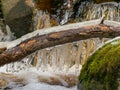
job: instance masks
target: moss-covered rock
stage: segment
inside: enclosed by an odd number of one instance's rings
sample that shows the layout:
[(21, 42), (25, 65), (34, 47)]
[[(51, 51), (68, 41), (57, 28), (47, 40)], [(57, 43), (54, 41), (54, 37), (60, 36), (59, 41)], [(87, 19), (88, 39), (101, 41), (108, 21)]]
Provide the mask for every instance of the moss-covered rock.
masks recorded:
[(118, 90), (118, 89), (120, 86), (120, 38), (118, 39), (116, 39), (111, 42), (108, 43), (101, 48), (100, 48), (92, 55), (91, 55), (83, 66), (82, 70), (81, 71), (81, 75), (80, 73), (79, 79), (78, 90)]

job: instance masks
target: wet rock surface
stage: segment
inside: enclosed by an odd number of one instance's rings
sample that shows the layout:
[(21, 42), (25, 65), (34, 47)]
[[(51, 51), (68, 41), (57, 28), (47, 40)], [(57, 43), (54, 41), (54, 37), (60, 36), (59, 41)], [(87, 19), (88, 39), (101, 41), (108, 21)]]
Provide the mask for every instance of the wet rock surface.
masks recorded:
[(23, 87), (30, 83), (35, 83), (35, 82), (39, 83), (43, 83), (51, 85), (58, 85), (69, 88), (72, 87), (76, 86), (77, 82), (77, 78), (79, 77), (73, 74), (55, 74), (51, 75), (53, 74), (45, 75), (43, 74), (45, 72), (42, 72), (42, 74), (40, 74), (39, 74), (35, 72), (34, 73), (32, 72), (27, 72), (27, 70), (25, 74), (25, 72), (20, 74), (20, 73), (13, 74), (11, 73), (2, 73), (1, 71), (0, 76), (0, 89), (8, 90), (12, 90), (14, 88), (18, 88), (16, 87), (20, 88), (18, 87)]

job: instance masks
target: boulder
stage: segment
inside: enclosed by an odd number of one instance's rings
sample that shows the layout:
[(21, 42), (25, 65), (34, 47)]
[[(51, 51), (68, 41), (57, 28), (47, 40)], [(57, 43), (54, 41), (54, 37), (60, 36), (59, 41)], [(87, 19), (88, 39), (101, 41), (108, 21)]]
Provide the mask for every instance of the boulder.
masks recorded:
[(15, 33), (15, 36), (19, 37), (29, 32), (30, 32), (31, 22), (32, 22), (32, 18), (34, 3), (33, 4), (32, 0), (1, 0), (2, 2), (2, 9), (5, 21), (7, 25), (10, 25), (8, 26), (12, 29), (10, 30)]
[(111, 41), (110, 41), (100, 48), (88, 58), (86, 62), (83, 66), (79, 77), (78, 90), (120, 90), (120, 37), (116, 38)]

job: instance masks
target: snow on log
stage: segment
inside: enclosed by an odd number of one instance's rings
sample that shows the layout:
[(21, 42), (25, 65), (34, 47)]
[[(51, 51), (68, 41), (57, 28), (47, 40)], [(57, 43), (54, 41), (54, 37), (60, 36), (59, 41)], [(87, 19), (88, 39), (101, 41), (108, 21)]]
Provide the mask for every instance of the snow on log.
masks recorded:
[(79, 23), (71, 24), (67, 25), (59, 26), (48, 28), (37, 30), (31, 33), (29, 33), (25, 35), (18, 39), (11, 42), (0, 42), (0, 48), (2, 48), (6, 47), (8, 49), (16, 46), (27, 39), (31, 38), (37, 35), (42, 35), (50, 33), (55, 32), (65, 31), (71, 29), (75, 29), (85, 26), (96, 25), (100, 24), (103, 18), (102, 16), (102, 18), (95, 20), (88, 21)]
[(35, 31), (24, 36), (16, 40), (9, 42), (1, 42), (0, 45), (0, 66), (13, 62), (19, 61), (28, 55), (29, 55), (34, 52), (38, 50), (50, 47), (57, 45), (63, 44), (75, 41), (82, 40), (90, 38), (102, 37), (111, 38), (115, 37), (120, 35), (120, 23), (113, 22), (113, 24), (109, 23), (111, 21), (104, 21), (102, 25), (101, 23), (101, 19), (99, 19), (97, 20), (89, 21), (85, 22), (72, 24), (63, 26), (59, 26), (51, 28), (48, 28), (40, 30)]

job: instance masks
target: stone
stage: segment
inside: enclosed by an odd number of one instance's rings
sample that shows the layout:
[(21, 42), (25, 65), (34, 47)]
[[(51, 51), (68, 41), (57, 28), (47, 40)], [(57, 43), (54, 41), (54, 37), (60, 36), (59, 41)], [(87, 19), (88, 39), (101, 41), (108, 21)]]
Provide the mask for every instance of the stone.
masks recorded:
[(2, 5), (1, 0), (0, 1), (0, 19), (3, 18), (2, 7)]
[(88, 58), (86, 62), (83, 66), (79, 77), (78, 90), (120, 90), (120, 37), (119, 37), (117, 38), (116, 38), (111, 41), (110, 41), (106, 44), (100, 48)]
[(30, 32), (31, 25), (32, 23), (32, 19), (34, 4), (32, 1), (33, 0), (1, 0), (2, 2), (2, 9), (5, 21), (8, 26), (9, 24), (9, 26), (11, 30), (11, 31), (15, 33), (15, 36), (19, 37), (29, 32)]
[(100, 3), (107, 2), (115, 2), (113, 1), (119, 2), (119, 0), (92, 0), (96, 3)]

